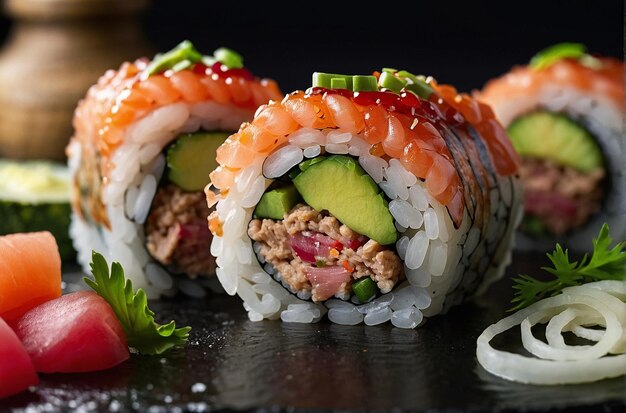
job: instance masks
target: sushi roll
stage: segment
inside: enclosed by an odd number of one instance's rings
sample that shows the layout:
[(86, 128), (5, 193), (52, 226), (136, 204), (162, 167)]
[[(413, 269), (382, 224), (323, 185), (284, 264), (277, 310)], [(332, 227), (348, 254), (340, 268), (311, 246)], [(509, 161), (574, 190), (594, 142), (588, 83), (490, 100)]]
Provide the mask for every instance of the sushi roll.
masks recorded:
[(624, 88), (624, 62), (614, 58), (592, 56), (586, 53), (583, 45), (566, 43), (548, 48), (537, 54), (528, 65), (515, 67), (508, 73), (487, 83), (477, 98), (491, 106), (500, 122), (506, 127), (512, 141), (522, 160), (521, 172), (525, 191), (525, 217), (520, 227), (519, 246), (524, 249), (551, 249), (556, 241), (572, 249), (584, 249), (605, 221), (617, 234), (626, 231), (626, 195), (624, 183), (623, 132)]
[(214, 236), (210, 250), (217, 258), (217, 276), (227, 293), (240, 295), (250, 320), (281, 319), (286, 322), (315, 322), (327, 313), (333, 323), (374, 325), (390, 321), (395, 327), (414, 328), (425, 320), (478, 293), (502, 275), (509, 260), (514, 227), (521, 218), (521, 185), (518, 174), (519, 160), (504, 131), (488, 107), (446, 85), (403, 71), (387, 69), (372, 76), (354, 76), (314, 73), (312, 87), (305, 91), (296, 91), (259, 108), (252, 122), (246, 123), (217, 150), (218, 168), (210, 174), (211, 182), (206, 191), (208, 204), (217, 208), (209, 217), (209, 227)]
[(70, 231), (80, 264), (88, 272), (92, 250), (102, 253), (106, 259), (120, 262), (136, 287), (144, 288), (150, 298), (181, 291), (201, 297), (206, 292), (193, 278), (209, 284), (214, 280), (215, 261), (209, 252), (211, 235), (207, 228), (206, 218), (209, 213), (203, 190), (209, 179), (208, 173), (215, 168), (215, 151), (242, 122), (252, 119), (256, 107), (282, 95), (273, 80), (256, 78), (244, 67), (241, 56), (227, 48), (218, 49), (213, 56), (202, 56), (189, 41), (185, 41), (169, 52), (155, 56), (152, 60), (144, 59), (122, 64), (118, 71), (108, 70), (89, 91), (76, 109), (73, 121), (75, 132), (67, 148), (72, 190), (72, 217)]

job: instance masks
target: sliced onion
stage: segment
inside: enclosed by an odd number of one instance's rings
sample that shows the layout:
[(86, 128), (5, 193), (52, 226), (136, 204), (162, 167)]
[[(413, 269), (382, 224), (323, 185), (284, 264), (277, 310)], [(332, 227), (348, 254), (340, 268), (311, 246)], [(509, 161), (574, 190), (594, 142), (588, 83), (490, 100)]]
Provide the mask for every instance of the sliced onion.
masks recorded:
[[(591, 312), (594, 309), (602, 314), (606, 321), (606, 329), (602, 339), (592, 346), (574, 346), (554, 347), (535, 338), (532, 334), (531, 327), (537, 323), (546, 312), (550, 313), (549, 310), (538, 311), (530, 315), (521, 322), (522, 340), (525, 349), (537, 357), (545, 359), (558, 360), (578, 360), (594, 358), (598, 358), (608, 353), (618, 341), (623, 333), (622, 327), (616, 315), (602, 302), (596, 302), (592, 297), (580, 295), (579, 298), (579, 303), (589, 305)], [(613, 299), (619, 301), (617, 298), (606, 294), (607, 298)], [(559, 336), (563, 331), (559, 329)]]
[[(477, 339), (477, 358), (481, 365), (492, 374), (514, 381), (535, 384), (564, 384), (589, 382), (619, 376), (626, 374), (626, 354), (623, 354), (626, 341), (626, 305), (622, 300), (626, 299), (626, 281), (602, 281), (564, 289), (562, 294), (542, 300), (488, 327)], [(517, 325), (521, 325), (523, 343), (526, 350), (541, 358), (534, 358), (495, 349), (489, 343), (497, 335)], [(560, 334), (570, 330), (581, 336), (597, 342), (593, 345), (577, 346), (568, 346)], [(546, 331), (547, 343), (536, 339), (531, 332), (532, 324), (549, 322)], [(592, 325), (599, 325), (605, 327), (604, 331), (586, 328)], [(608, 355), (609, 353), (620, 354), (615, 356)]]

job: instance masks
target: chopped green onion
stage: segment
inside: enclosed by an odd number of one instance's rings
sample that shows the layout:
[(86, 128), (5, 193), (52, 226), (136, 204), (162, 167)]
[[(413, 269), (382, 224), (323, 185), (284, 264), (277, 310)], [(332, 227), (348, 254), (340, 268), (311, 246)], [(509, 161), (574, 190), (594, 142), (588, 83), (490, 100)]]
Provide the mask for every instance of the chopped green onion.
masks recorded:
[(316, 266), (319, 268), (325, 267), (326, 265), (326, 264), (325, 260), (321, 259), (316, 259)]
[(398, 77), (404, 80), (408, 79), (413, 83), (417, 83), (418, 79), (418, 77), (411, 73), (407, 71), (403, 70), (396, 72), (397, 77)]
[(192, 63), (198, 62), (202, 59), (202, 55), (196, 50), (191, 42), (187, 40), (185, 40), (168, 52), (161, 54), (157, 54), (145, 71), (146, 75), (149, 76), (165, 71), (172, 68), (177, 64), (188, 59)]
[(406, 84), (403, 80), (399, 79), (392, 74), (388, 72), (383, 72), (380, 77), (378, 81), (379, 87), (388, 89), (394, 92), (400, 92), (404, 88)]
[(377, 80), (375, 76), (366, 76), (356, 75), (352, 77), (353, 81), (353, 92), (377, 91), (378, 89)]
[(173, 71), (176, 72), (187, 69), (193, 64), (190, 60), (186, 59), (185, 59), (173, 65), (172, 68)]
[(388, 73), (393, 74), (397, 72), (397, 69), (393, 68), (382, 68), (382, 72), (384, 73)]
[(331, 82), (334, 76), (336, 75), (320, 72), (314, 72), (312, 78), (312, 86), (315, 87), (331, 88)]
[(530, 65), (533, 69), (538, 70), (544, 69), (561, 60), (567, 58), (582, 58), (585, 54), (586, 49), (584, 45), (579, 43), (560, 43), (542, 50), (535, 55), (530, 61)]
[(347, 83), (345, 78), (332, 78), (331, 81), (331, 88), (334, 89), (347, 89)]
[(229, 69), (234, 69), (243, 68), (243, 59), (241, 55), (234, 51), (225, 47), (221, 47), (214, 52), (215, 59), (224, 65)]
[(314, 87), (320, 87), (330, 89), (344, 89), (353, 90), (353, 76), (349, 75), (337, 74), (326, 73), (320, 72), (313, 72), (312, 85)]
[(376, 296), (379, 292), (378, 288), (375, 283), (370, 277), (365, 277), (367, 278), (362, 278), (356, 281), (352, 284), (352, 289), (357, 298), (363, 303), (367, 302)]
[(416, 78), (416, 83), (408, 84), (405, 88), (419, 96), (419, 97), (427, 100), (434, 91), (425, 81), (418, 78)]

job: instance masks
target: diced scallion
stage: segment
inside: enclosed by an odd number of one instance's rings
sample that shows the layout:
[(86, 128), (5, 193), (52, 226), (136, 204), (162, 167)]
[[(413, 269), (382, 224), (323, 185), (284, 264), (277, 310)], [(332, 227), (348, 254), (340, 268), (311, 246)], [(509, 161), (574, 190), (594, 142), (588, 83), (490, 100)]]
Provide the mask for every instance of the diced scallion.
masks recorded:
[(377, 91), (378, 89), (375, 76), (363, 75), (351, 75), (335, 74), (319, 72), (314, 72), (312, 79), (312, 87), (320, 87), (330, 89), (346, 89), (354, 92), (365, 91)]
[(577, 43), (560, 43), (542, 50), (533, 57), (530, 62), (530, 66), (534, 69), (539, 70), (547, 68), (561, 59), (570, 58), (574, 58), (578, 59), (583, 57), (585, 54), (586, 48), (583, 44)]
[(214, 52), (215, 59), (224, 65), (229, 69), (237, 69), (243, 67), (243, 59), (241, 55), (234, 51), (225, 47), (221, 47)]
[(172, 68), (173, 71), (176, 72), (187, 69), (193, 64), (190, 60), (186, 59), (185, 59), (173, 65)]
[(196, 63), (202, 59), (202, 55), (198, 52), (190, 41), (185, 40), (168, 52), (161, 54), (157, 54), (147, 68), (145, 72), (148, 76), (156, 74), (172, 68), (177, 64), (186, 60), (190, 61), (192, 63)]
[(396, 77), (392, 74), (388, 72), (383, 72), (380, 76), (378, 82), (379, 87), (387, 89), (397, 93), (401, 91), (405, 86), (406, 82)]
[(214, 52), (214, 56), (203, 56), (193, 45), (190, 41), (185, 40), (169, 51), (165, 53), (156, 55), (145, 71), (145, 76), (149, 76), (163, 72), (167, 70), (180, 71), (190, 68), (194, 64), (201, 62), (207, 66), (212, 66), (215, 62), (220, 62), (229, 69), (243, 68), (243, 60), (241, 56), (232, 50), (223, 47), (218, 49)]
[(331, 81), (331, 88), (334, 89), (347, 89), (347, 85), (346, 80), (345, 78), (332, 78)]
[(376, 296), (379, 292), (378, 288), (373, 280), (369, 277), (365, 277), (355, 281), (352, 285), (352, 289), (357, 298), (362, 302), (367, 302)]
[(366, 76), (356, 75), (352, 77), (353, 81), (353, 91), (357, 92), (378, 91), (377, 80), (375, 76)]

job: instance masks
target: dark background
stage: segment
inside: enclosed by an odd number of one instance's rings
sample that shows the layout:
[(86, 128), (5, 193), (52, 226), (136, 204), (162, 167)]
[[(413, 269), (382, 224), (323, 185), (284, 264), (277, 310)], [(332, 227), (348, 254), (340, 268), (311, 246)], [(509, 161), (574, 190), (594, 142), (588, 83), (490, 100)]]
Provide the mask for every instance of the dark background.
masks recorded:
[[(157, 49), (167, 50), (183, 39), (192, 40), (201, 51), (207, 53), (222, 45), (235, 49), (243, 55), (247, 66), (258, 75), (278, 79), (284, 91), (308, 87), (312, 71), (368, 74), (382, 67), (404, 68), (412, 72), (433, 75), (441, 82), (454, 84), (463, 91), (479, 88), (490, 78), (504, 73), (514, 64), (527, 62), (534, 53), (544, 47), (562, 41), (584, 42), (591, 52), (623, 58), (624, 3), (620, 0), (573, 1), (569, 0), (517, 1), (377, 1), (372, 8), (361, 2), (340, 3), (335, 1), (260, 2), (258, 7), (252, 9), (247, 2), (225, 0), (153, 0), (152, 6), (143, 16), (144, 30)], [(0, 17), (0, 41), (5, 39), (9, 26), (8, 19)]]

